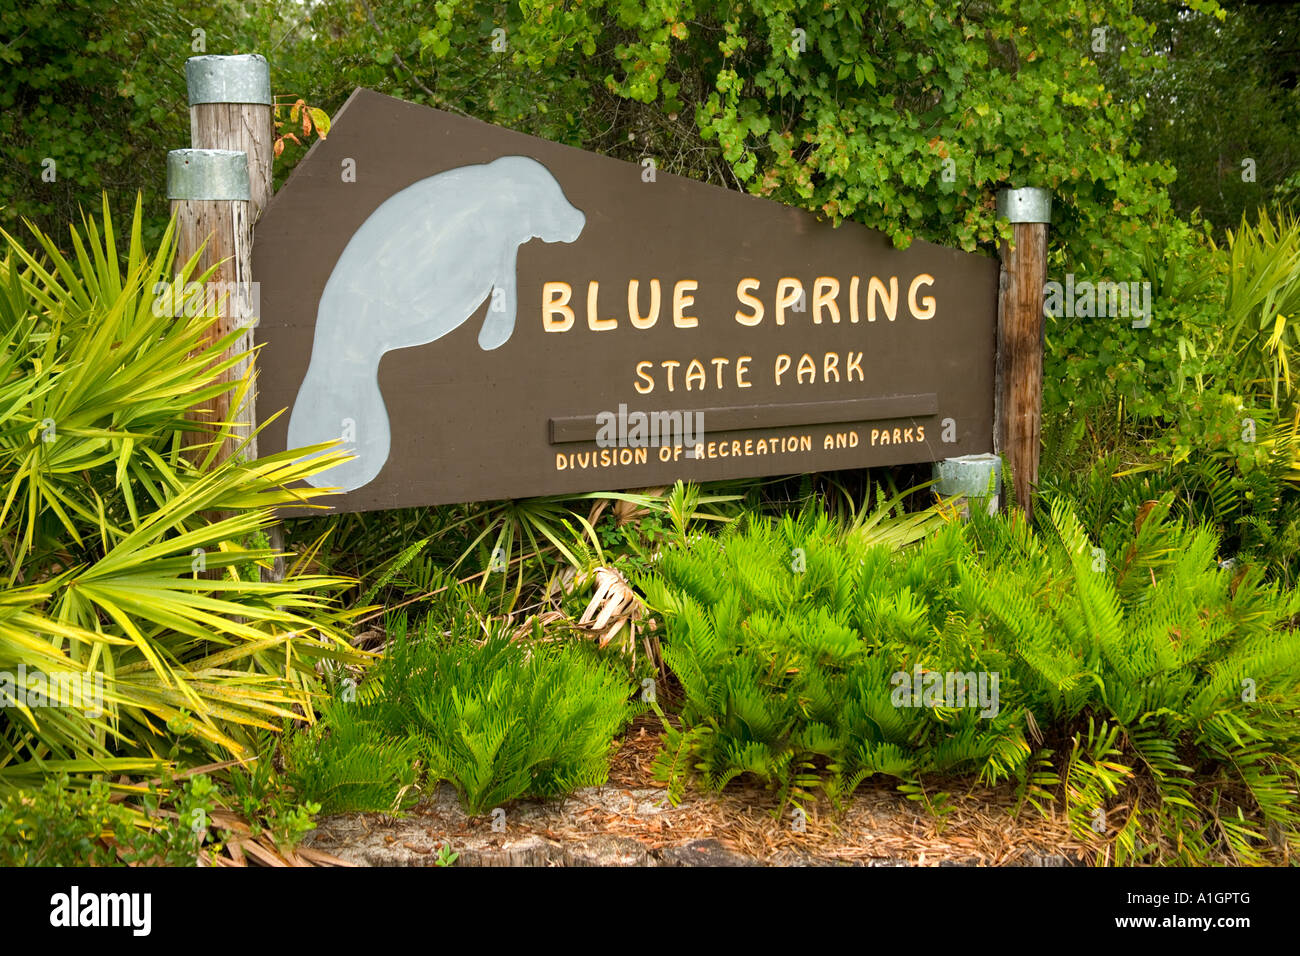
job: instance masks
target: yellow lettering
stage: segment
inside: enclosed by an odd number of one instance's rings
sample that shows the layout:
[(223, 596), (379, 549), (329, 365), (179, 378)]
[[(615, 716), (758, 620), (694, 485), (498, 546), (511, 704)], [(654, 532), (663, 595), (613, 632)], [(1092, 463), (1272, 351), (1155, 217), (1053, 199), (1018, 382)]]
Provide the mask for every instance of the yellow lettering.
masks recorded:
[(759, 324), (764, 316), (764, 307), (761, 301), (751, 293), (759, 288), (761, 282), (755, 278), (742, 278), (738, 284), (737, 289), (737, 298), (740, 303), (750, 308), (753, 312), (747, 315), (738, 310), (734, 313), (736, 321), (747, 326), (754, 326)]
[(867, 294), (868, 322), (876, 322), (876, 299), (878, 295), (890, 321), (896, 321), (898, 299), (898, 280), (896, 276), (891, 276), (888, 297), (886, 297), (885, 287), (882, 281), (875, 275), (870, 278)]
[(783, 278), (778, 281), (776, 307), (776, 321), (778, 325), (785, 325), (785, 311), (798, 302), (803, 292), (802, 282), (796, 278)]
[(853, 382), (853, 374), (856, 369), (858, 377), (858, 381), (865, 381), (864, 374), (861, 365), (864, 353), (860, 351), (856, 353), (849, 351), (846, 357), (846, 378), (848, 382)]
[(781, 376), (791, 367), (791, 357), (787, 354), (782, 353), (776, 357), (775, 368), (775, 384), (781, 385)]
[(836, 299), (840, 290), (840, 284), (837, 278), (831, 277), (816, 277), (814, 284), (813, 309), (813, 319), (815, 324), (822, 324), (821, 311), (824, 307), (829, 310), (832, 322), (838, 324), (841, 318), (839, 309)]
[(809, 382), (815, 382), (816, 378), (816, 364), (809, 354), (805, 353), (801, 358), (797, 367), (796, 376), (798, 382), (803, 385), (803, 376), (807, 373)]
[(919, 285), (932, 285), (935, 281), (931, 275), (923, 273), (915, 277), (909, 287), (908, 296), (909, 309), (913, 317), (919, 320), (927, 320), (933, 317), (936, 311), (936, 302), (933, 296), (924, 296), (920, 301), (920, 309), (915, 296)]
[(593, 279), (589, 284), (587, 300), (587, 316), (589, 328), (593, 331), (601, 331), (612, 330), (617, 327), (617, 319), (598, 319), (598, 293), (599, 283)]
[(688, 366), (685, 377), (686, 389), (688, 392), (694, 390), (696, 383), (701, 390), (705, 389), (706, 379), (705, 371), (703, 364), (697, 359), (692, 359)]
[(684, 310), (695, 303), (694, 296), (686, 293), (698, 290), (698, 282), (694, 280), (679, 280), (676, 284), (674, 290), (673, 317), (674, 325), (679, 328), (686, 328), (698, 326), (698, 318), (684, 315)]
[(649, 361), (642, 361), (637, 363), (636, 368), (636, 373), (639, 379), (643, 379), (645, 384), (639, 381), (634, 383), (634, 387), (639, 394), (647, 394), (653, 391), (654, 387), (654, 381), (652, 376), (645, 371), (646, 368), (653, 368), (653, 362)]
[(828, 352), (824, 354), (823, 377), (823, 381), (827, 382), (831, 381), (831, 376), (834, 375), (834, 381), (839, 382), (840, 378), (838, 367), (839, 354), (834, 352)]
[(726, 358), (714, 358), (710, 360), (716, 369), (717, 387), (723, 389), (723, 368), (728, 364), (730, 360)]
[(648, 329), (655, 325), (659, 316), (661, 304), (661, 292), (660, 281), (656, 279), (650, 279), (651, 301), (650, 310), (647, 316), (642, 317), (639, 312), (639, 280), (629, 280), (628, 289), (628, 315), (633, 327), (639, 329)]
[[(572, 328), (575, 322), (574, 312), (568, 305), (572, 295), (571, 286), (565, 282), (545, 282), (543, 288), (543, 301), (542, 308), (544, 329), (548, 332), (564, 332)], [(562, 315), (563, 319), (555, 320), (555, 315)]]
[(742, 388), (751, 387), (752, 383), (748, 381), (745, 377), (748, 373), (748, 363), (752, 360), (752, 356), (742, 356), (737, 359), (736, 368), (737, 386)]

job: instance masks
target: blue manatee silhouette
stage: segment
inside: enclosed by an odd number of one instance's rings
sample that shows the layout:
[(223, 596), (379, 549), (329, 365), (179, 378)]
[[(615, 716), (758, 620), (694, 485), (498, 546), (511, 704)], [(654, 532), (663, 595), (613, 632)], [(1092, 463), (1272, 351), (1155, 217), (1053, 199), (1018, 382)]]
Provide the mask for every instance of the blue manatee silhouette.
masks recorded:
[(505, 156), (486, 164), (458, 167), (416, 182), (383, 202), (350, 238), (324, 287), (317, 314), (310, 364), (290, 414), (287, 443), (290, 449), (343, 438), (342, 450), (357, 457), (307, 480), (315, 486), (356, 490), (374, 479), (389, 458), (391, 439), (388, 415), (378, 383), (379, 362), (387, 351), (430, 343), (464, 324), (491, 297), (477, 341), (482, 350), (494, 350), (511, 338), (516, 318), (516, 260), (518, 247), (536, 237), (546, 242), (575, 242), (585, 225), (585, 215), (570, 204), (552, 174), (541, 163), (524, 156)]

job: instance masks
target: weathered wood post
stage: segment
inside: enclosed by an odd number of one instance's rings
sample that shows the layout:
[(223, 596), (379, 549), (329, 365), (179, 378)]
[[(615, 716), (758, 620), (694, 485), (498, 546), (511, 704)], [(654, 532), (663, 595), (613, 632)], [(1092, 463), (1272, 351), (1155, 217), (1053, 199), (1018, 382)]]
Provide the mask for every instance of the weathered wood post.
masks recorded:
[(1037, 483), (1040, 449), (1043, 350), (1044, 336), (1044, 288), (1046, 277), (1047, 233), (1051, 212), (1051, 196), (1047, 190), (1036, 188), (1002, 189), (997, 196), (997, 213), (1012, 223), (1013, 241), (1002, 245), (998, 312), (994, 423), (994, 449), (1010, 468), (1017, 505), (1032, 519), (1032, 492)]
[[(246, 280), (250, 297), (237, 303), (247, 321), (244, 334), (234, 345), (235, 352), (248, 352), (254, 347), (254, 331), (260, 316), (258, 288), (251, 273), (251, 242), (256, 224), (273, 195), (273, 100), (267, 59), (257, 54), (245, 55), (207, 55), (192, 57), (185, 63), (191, 126), (191, 145), (196, 149), (232, 150), (246, 154), (249, 188), (248, 243), (241, 248), (240, 275)], [(251, 388), (244, 406), (234, 411), (240, 424), (235, 433), (242, 438), (251, 436), (257, 424)], [(272, 549), (283, 550), (283, 526), (277, 523), (267, 530)], [(251, 360), (244, 360), (227, 373), (234, 381), (248, 372)], [(269, 578), (280, 581), (284, 572), (284, 559), (277, 559)], [(243, 453), (249, 458), (257, 457), (256, 436), (252, 436)], [(221, 457), (226, 457), (231, 449), (222, 449)]]
[(262, 56), (254, 54), (225, 56), (207, 55), (189, 58), (185, 64), (191, 123), (191, 145), (195, 148), (229, 149), (247, 153), (253, 221), (255, 225), (272, 196), (273, 136), (272, 99), (268, 63)]
[[(240, 282), (231, 311), (244, 321), (244, 335), (235, 343), (234, 352), (247, 352), (253, 347), (258, 297), (251, 272), (251, 241), (254, 225), (272, 196), (273, 131), (272, 104), (268, 62), (260, 55), (208, 56), (192, 57), (185, 62), (191, 125), (191, 147), (242, 152), (247, 156), (248, 196), (248, 241), (235, 252), (239, 260), (234, 266)], [(256, 426), (251, 390), (248, 403), (235, 411), (239, 426), (235, 433), (242, 439), (248, 437)], [(244, 360), (229, 371), (230, 380), (240, 380), (250, 369), (250, 360)], [(250, 458), (257, 457), (256, 440), (251, 440), (244, 453)], [(231, 449), (223, 449), (221, 457), (227, 457)]]
[[(167, 192), (177, 224), (177, 262), (187, 261), (206, 242), (196, 269), (199, 273), (220, 262), (203, 293), (221, 296), (220, 317), (208, 332), (211, 341), (247, 325), (250, 305), (249, 255), (251, 246), (250, 195), (247, 158), (243, 152), (217, 149), (184, 149), (168, 152)], [(232, 396), (228, 391), (200, 406), (205, 421), (222, 421), (230, 419)], [(204, 432), (186, 436), (190, 446), (208, 442), (209, 438)], [(217, 454), (223, 459), (233, 452), (234, 442), (228, 438)], [(191, 452), (193, 460), (201, 460), (208, 452), (204, 447)], [(233, 379), (234, 371), (225, 373)]]

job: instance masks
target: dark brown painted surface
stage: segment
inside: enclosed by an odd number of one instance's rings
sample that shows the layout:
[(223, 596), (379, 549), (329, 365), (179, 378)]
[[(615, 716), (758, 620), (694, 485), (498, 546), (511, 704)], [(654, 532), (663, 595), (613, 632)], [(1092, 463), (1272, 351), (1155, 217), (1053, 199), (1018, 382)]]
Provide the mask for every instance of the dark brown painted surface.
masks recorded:
[[(998, 265), (993, 259), (919, 242), (900, 252), (881, 234), (849, 222), (837, 229), (802, 210), (658, 172), (656, 183), (643, 182), (640, 167), (358, 89), (338, 114), (328, 140), (316, 143), (256, 226), (253, 269), (261, 287), (258, 420), (291, 406), (309, 365), (316, 312), (323, 287), (351, 235), (386, 198), (419, 180), (453, 168), (512, 155), (531, 156), (548, 168), (587, 223), (574, 244), (529, 242), (518, 249), (518, 318), (509, 341), (489, 352), (476, 343), (489, 302), (460, 327), (428, 345), (388, 352), (379, 369), (392, 435), (391, 457), (375, 481), (330, 501), (350, 511), (629, 487), (915, 462), (991, 451)], [(602, 452), (591, 439), (598, 412), (616, 412), (622, 403), (631, 411), (705, 410), (702, 457), (649, 448), (646, 464), (580, 468), (581, 455)], [(570, 283), (576, 323), (568, 332), (547, 332), (542, 323), (542, 288), (550, 280)], [(867, 321), (867, 285), (872, 275), (899, 280), (897, 320)], [(653, 329), (635, 330), (627, 318), (627, 282), (640, 279), (641, 309), (648, 308), (652, 277), (661, 280), (661, 312)], [(819, 275), (838, 278), (840, 322), (813, 322), (813, 284)], [(757, 327), (737, 323), (737, 283), (755, 277), (766, 314)], [(785, 276), (803, 281), (806, 308), (775, 324), (776, 283)], [(699, 283), (685, 314), (699, 318), (693, 329), (673, 326), (673, 284), (688, 279)], [(917, 292), (935, 299), (935, 315), (922, 321), (908, 311), (908, 286), (922, 272), (935, 280)], [(587, 290), (591, 280), (599, 281), (598, 317), (619, 319), (612, 331), (593, 331), (587, 326)], [(284, 448), (288, 412), (262, 433), (263, 454)], [(687, 392), (682, 377), (694, 357), (704, 363), (706, 385)], [(637, 362), (654, 362), (655, 391), (637, 394)], [(848, 295), (851, 276), (860, 276), (858, 324), (850, 322)], [(796, 367), (806, 353), (816, 365), (816, 382), (796, 382)], [(810, 451), (781, 451), (780, 439), (808, 437)], [(836, 353), (839, 381), (823, 381), (827, 353)], [(674, 392), (666, 391), (664, 360), (677, 360)], [(857, 352), (865, 380), (846, 381), (846, 370)], [(773, 374), (780, 353), (792, 360), (778, 387)], [(737, 386), (736, 364), (748, 355), (747, 387)], [(356, 182), (342, 181), (345, 159), (356, 161)], [(943, 442), (944, 419), (952, 419), (955, 442)], [(713, 358), (726, 358), (721, 389)]]

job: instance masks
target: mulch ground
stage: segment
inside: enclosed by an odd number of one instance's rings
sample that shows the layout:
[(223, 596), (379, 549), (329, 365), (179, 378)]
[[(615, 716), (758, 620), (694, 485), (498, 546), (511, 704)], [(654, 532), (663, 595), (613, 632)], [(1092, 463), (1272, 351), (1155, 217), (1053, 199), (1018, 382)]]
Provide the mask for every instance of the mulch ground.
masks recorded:
[(556, 802), (522, 801), (505, 809), (505, 816), (469, 818), (460, 808), (453, 790), (445, 784), (425, 796), (415, 808), (400, 819), (377, 814), (351, 814), (326, 817), (304, 845), (357, 865), (433, 865), (444, 845), (459, 854), (455, 865), (490, 866), (535, 865), (687, 865), (1052, 866), (1085, 865), (1093, 858), (1088, 846), (1072, 836), (1062, 813), (1048, 819), (1028, 805), (1013, 817), (1016, 801), (1013, 789), (949, 785), (951, 811), (938, 819), (897, 791), (894, 783), (867, 781), (839, 811), (825, 803), (807, 806), (801, 820), (788, 805), (778, 816), (779, 800), (774, 792), (733, 782), (722, 794), (709, 794), (690, 787), (677, 807), (668, 804), (665, 787), (652, 779), (651, 764), (659, 747), (658, 720), (648, 715), (633, 725), (612, 763), (609, 782)]

